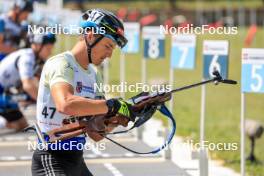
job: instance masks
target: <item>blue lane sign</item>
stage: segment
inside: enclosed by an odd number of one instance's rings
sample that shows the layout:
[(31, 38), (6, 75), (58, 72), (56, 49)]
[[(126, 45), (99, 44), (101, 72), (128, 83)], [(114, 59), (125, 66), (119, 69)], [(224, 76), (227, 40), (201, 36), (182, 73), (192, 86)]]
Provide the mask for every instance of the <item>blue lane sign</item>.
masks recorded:
[(173, 35), (172, 38), (171, 57), (171, 68), (178, 69), (194, 69), (195, 63), (195, 55), (196, 41), (196, 37), (194, 34), (191, 34), (187, 35)]
[(135, 22), (126, 22), (128, 23), (124, 23), (125, 33), (125, 37), (126, 37), (128, 41), (127, 45), (121, 50), (125, 53), (137, 53), (139, 52), (140, 44), (140, 24)]
[(224, 40), (205, 40), (203, 43), (203, 77), (204, 79), (208, 79), (213, 78), (213, 74), (212, 74), (214, 70), (218, 70), (222, 76), (222, 77), (226, 79), (228, 76), (228, 61), (229, 45), (228, 41)]
[(250, 48), (246, 48), (242, 49), (242, 80), (241, 91), (244, 92), (264, 93), (264, 49)]
[(144, 52), (144, 58), (149, 59), (153, 59), (164, 58), (165, 54), (165, 34), (160, 32), (160, 27), (158, 26), (145, 26), (147, 27), (143, 27), (143, 31), (142, 36), (143, 34)]

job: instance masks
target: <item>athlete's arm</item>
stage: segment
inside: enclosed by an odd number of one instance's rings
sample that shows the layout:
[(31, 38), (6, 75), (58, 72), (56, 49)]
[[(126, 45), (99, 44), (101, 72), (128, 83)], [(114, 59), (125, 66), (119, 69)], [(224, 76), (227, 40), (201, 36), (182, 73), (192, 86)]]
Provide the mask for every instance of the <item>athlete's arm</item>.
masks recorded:
[(0, 52), (7, 54), (8, 54), (17, 50), (17, 48), (4, 44), (3, 40), (4, 42), (4, 36), (1, 32), (0, 34)]
[(34, 77), (34, 62), (35, 58), (33, 58), (34, 56), (26, 54), (22, 55), (21, 55), (17, 63), (17, 67), (22, 84), (23, 90), (28, 94), (29, 94), (32, 99), (36, 100), (37, 98), (39, 81)]
[(69, 115), (79, 116), (92, 115), (105, 114), (109, 111), (108, 110), (105, 100), (95, 100), (82, 97), (78, 96), (76, 96), (75, 97), (73, 88), (70, 84), (63, 82), (58, 82), (51, 86), (51, 94), (57, 110), (61, 113)]
[(31, 98), (35, 100), (37, 99), (38, 89), (38, 81), (37, 79), (33, 77), (34, 78), (27, 79), (23, 79), (21, 80), (23, 88), (23, 89), (26, 93), (30, 95)]

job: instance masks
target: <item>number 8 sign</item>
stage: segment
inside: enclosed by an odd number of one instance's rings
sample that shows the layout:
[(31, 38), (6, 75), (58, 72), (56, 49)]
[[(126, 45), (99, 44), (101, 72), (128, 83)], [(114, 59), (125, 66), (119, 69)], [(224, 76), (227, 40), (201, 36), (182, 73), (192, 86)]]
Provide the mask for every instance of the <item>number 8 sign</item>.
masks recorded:
[(228, 41), (224, 40), (205, 40), (203, 44), (203, 68), (203, 78), (205, 79), (209, 79), (213, 77), (213, 74), (212, 74), (214, 70), (218, 70), (222, 76), (222, 77), (226, 79), (228, 76), (228, 59), (229, 45)]
[(242, 87), (241, 85), (242, 92), (249, 92), (264, 93), (264, 49), (249, 48), (245, 48), (243, 49), (242, 50)]
[(152, 59), (163, 58), (165, 55), (165, 47), (164, 49), (165, 41), (165, 36), (164, 34), (160, 32), (160, 28), (157, 26), (147, 26), (143, 28), (143, 32), (144, 48), (144, 58), (148, 58)]

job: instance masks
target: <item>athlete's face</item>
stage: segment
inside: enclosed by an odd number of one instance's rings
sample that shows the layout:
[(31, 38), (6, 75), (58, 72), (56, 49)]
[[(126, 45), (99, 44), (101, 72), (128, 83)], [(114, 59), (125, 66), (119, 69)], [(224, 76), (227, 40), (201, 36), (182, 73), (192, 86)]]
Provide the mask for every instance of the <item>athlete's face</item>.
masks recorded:
[(106, 58), (110, 58), (112, 55), (114, 48), (115, 50), (116, 45), (114, 41), (108, 38), (104, 37), (103, 39), (92, 48), (92, 55), (91, 53), (93, 64), (98, 65), (100, 65)]
[(48, 59), (49, 56), (51, 55), (53, 47), (54, 47), (54, 44), (45, 44), (42, 48), (39, 54), (40, 57), (45, 60)]

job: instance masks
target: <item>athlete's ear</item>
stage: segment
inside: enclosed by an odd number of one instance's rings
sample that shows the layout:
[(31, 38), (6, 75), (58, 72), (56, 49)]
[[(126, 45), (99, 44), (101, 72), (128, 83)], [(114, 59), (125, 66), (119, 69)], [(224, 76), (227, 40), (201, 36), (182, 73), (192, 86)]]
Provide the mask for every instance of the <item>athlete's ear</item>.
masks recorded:
[(41, 46), (42, 45), (34, 43), (30, 45), (32, 46), (31, 47), (35, 52), (40, 50)]

